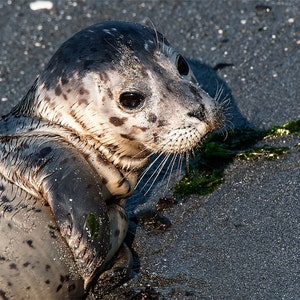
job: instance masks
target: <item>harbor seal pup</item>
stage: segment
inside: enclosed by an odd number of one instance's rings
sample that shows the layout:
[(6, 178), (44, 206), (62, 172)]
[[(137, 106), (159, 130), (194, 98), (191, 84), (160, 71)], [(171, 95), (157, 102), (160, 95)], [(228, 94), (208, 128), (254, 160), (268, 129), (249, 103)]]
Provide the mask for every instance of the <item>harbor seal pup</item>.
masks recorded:
[(134, 191), (139, 174), (153, 153), (185, 153), (200, 143), (208, 133), (220, 127), (224, 123), (220, 106), (199, 87), (187, 62), (167, 41), (161, 34), (150, 28), (131, 23), (109, 21), (94, 25), (76, 34), (64, 43), (53, 56), (44, 71), (39, 75), (26, 95), (14, 109), (0, 120), (0, 294), (3, 298), (58, 299), (82, 297), (107, 291), (128, 276), (131, 264), (130, 252), (124, 242), (128, 224), (127, 214), (124, 208), (126, 200)]

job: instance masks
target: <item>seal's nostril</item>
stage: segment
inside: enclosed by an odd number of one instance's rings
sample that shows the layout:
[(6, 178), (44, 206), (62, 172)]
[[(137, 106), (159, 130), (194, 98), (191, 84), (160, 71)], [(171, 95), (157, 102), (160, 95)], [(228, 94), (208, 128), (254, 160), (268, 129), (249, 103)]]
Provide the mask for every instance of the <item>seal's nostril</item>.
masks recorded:
[(199, 119), (200, 121), (204, 121), (206, 120), (206, 116), (204, 112), (205, 111), (198, 109), (200, 110), (195, 110), (188, 113), (186, 114), (190, 117), (193, 117)]

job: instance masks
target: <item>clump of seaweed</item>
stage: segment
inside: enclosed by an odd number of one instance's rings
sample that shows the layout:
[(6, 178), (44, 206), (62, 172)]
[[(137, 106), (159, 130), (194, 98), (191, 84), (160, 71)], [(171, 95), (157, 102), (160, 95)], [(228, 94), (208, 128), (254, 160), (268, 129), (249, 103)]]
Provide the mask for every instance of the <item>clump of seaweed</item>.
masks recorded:
[(189, 167), (185, 176), (180, 182), (176, 184), (174, 189), (175, 195), (181, 195), (194, 194), (205, 195), (213, 192), (224, 180), (224, 171), (229, 163), (235, 159), (250, 160), (262, 159), (271, 160), (279, 159), (281, 155), (283, 155), (289, 151), (289, 147), (275, 147), (266, 144), (262, 146), (256, 146), (257, 142), (265, 140), (272, 137), (285, 136), (292, 134), (300, 135), (300, 120), (296, 120), (285, 124), (281, 126), (273, 126), (266, 130), (260, 130), (249, 128), (229, 131), (226, 139), (219, 133), (212, 134), (204, 143), (201, 151), (196, 152), (195, 158)]

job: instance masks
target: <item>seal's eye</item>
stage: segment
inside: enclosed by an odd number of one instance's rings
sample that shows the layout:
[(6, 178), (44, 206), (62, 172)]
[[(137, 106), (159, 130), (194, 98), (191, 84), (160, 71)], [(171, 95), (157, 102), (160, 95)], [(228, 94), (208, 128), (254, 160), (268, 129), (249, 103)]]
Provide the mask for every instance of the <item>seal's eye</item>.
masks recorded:
[(189, 71), (189, 67), (187, 62), (186, 61), (182, 56), (183, 55), (178, 55), (177, 60), (177, 69), (180, 75), (184, 76), (188, 75)]
[(125, 108), (130, 109), (134, 109), (140, 106), (143, 101), (145, 97), (142, 94), (134, 92), (125, 92), (121, 94), (119, 98), (120, 104)]

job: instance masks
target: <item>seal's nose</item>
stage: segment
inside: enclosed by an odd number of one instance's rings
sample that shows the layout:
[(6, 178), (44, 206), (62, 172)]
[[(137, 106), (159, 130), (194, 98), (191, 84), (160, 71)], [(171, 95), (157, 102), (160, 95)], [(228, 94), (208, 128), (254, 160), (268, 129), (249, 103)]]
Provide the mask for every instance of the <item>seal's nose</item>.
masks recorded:
[(219, 106), (211, 107), (207, 109), (206, 109), (204, 104), (200, 104), (197, 109), (195, 109), (187, 113), (187, 116), (198, 119), (200, 121), (208, 125), (208, 129), (210, 132), (214, 130), (218, 129), (223, 126), (225, 122), (224, 117), (223, 111)]
[(205, 122), (207, 119), (205, 112), (205, 108), (202, 104), (198, 107), (199, 108), (187, 113), (188, 116), (191, 117), (197, 118), (199, 120), (203, 122)]

